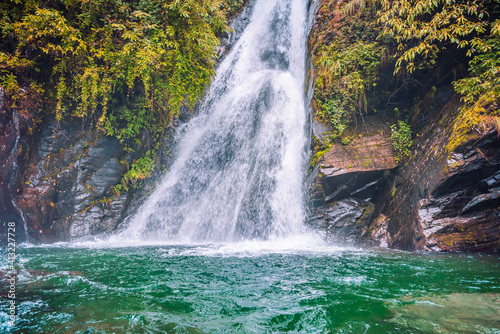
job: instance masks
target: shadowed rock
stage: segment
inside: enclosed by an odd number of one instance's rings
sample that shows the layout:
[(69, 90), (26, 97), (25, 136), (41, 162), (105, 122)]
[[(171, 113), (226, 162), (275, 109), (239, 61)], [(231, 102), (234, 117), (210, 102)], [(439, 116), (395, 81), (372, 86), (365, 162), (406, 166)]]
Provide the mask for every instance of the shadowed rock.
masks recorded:
[[(318, 165), (310, 176), (310, 192), (311, 214), (310, 225), (323, 227), (338, 240), (349, 242), (359, 241), (365, 238), (369, 238), (368, 230), (374, 210), (374, 206), (372, 202), (379, 192), (391, 182), (394, 177), (394, 170), (397, 166), (392, 150), (392, 143), (390, 139), (390, 128), (382, 122), (379, 117), (366, 117), (363, 125), (356, 134), (357, 138), (347, 145), (333, 144), (328, 152), (324, 154)], [(321, 127), (317, 125), (315, 130), (319, 131)], [(318, 138), (326, 138), (317, 133)], [(380, 242), (372, 242), (376, 245)]]

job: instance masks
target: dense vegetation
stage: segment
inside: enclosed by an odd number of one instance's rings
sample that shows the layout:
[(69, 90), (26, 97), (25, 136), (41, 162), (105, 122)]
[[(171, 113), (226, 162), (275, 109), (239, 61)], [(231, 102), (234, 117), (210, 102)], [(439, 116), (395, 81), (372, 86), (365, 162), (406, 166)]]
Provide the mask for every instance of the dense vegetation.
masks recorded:
[[(332, 126), (334, 138), (342, 137), (358, 115), (374, 112), (378, 105), (387, 106), (391, 95), (377, 86), (380, 72), (383, 67), (394, 66), (394, 81), (409, 82), (426, 71), (435, 70), (438, 74), (440, 64), (447, 63), (447, 69), (454, 72), (454, 88), (462, 97), (464, 105), (454, 127), (453, 139), (449, 146), (450, 151), (464, 140), (472, 129), (487, 123), (499, 125), (498, 108), (500, 93), (500, 2), (496, 0), (476, 0), (472, 1), (450, 0), (353, 0), (325, 3), (320, 10), (328, 14), (328, 22), (319, 22), (326, 27), (316, 40), (315, 59), (316, 85), (314, 104), (318, 116)], [(393, 135), (400, 133), (399, 142), (395, 146), (396, 155), (400, 158), (406, 154), (400, 147), (402, 138), (407, 138), (406, 146), (412, 141), (408, 134), (409, 129), (404, 116), (409, 117), (395, 108), (393, 115), (399, 119), (393, 129)], [(388, 102), (382, 105), (379, 97), (384, 97)], [(372, 91), (371, 99), (366, 95)], [(432, 84), (424, 83), (432, 88)]]
[(320, 17), (328, 13), (329, 22), (319, 22), (320, 25), (327, 24), (326, 34), (315, 32), (317, 46), (314, 52), (314, 63), (316, 78), (316, 86), (313, 104), (320, 119), (324, 120), (332, 126), (334, 138), (342, 137), (356, 115), (361, 115), (368, 111), (367, 93), (373, 90), (377, 83), (379, 70), (382, 59), (385, 55), (385, 47), (376, 39), (379, 34), (379, 29), (376, 23), (376, 11), (375, 6), (366, 4), (363, 0), (355, 0), (345, 3), (332, 1), (320, 9)]
[(409, 74), (419, 69), (431, 68), (436, 64), (436, 60), (444, 55), (461, 55), (465, 53), (463, 64), (468, 67), (468, 73), (462, 78), (453, 82), (456, 91), (462, 95), (465, 105), (454, 127), (454, 140), (449, 144), (449, 149), (456, 147), (469, 131), (483, 122), (498, 122), (498, 105), (500, 94), (500, 0), (475, 0), (471, 1), (453, 0), (435, 0), (417, 1), (399, 0), (395, 1), (381, 0), (382, 8), (379, 21), (384, 24), (384, 33), (393, 37), (398, 42), (398, 48), (401, 52), (396, 64), (395, 73), (404, 69)]
[[(0, 3), (0, 24), (2, 28), (0, 43), (0, 85), (10, 95), (10, 105), (29, 119), (42, 110), (44, 115), (54, 113), (58, 120), (68, 117), (82, 118), (109, 135), (115, 136), (122, 141), (135, 140), (141, 131), (147, 129), (158, 138), (167, 124), (176, 117), (181, 106), (186, 105), (190, 107), (202, 96), (213, 75), (219, 41), (217, 34), (228, 30), (226, 23), (228, 17), (241, 8), (242, 0), (56, 0), (8, 0)], [(144, 177), (151, 168), (152, 157), (148, 155), (136, 166), (131, 168), (135, 176)], [(139, 168), (142, 164), (148, 168)]]

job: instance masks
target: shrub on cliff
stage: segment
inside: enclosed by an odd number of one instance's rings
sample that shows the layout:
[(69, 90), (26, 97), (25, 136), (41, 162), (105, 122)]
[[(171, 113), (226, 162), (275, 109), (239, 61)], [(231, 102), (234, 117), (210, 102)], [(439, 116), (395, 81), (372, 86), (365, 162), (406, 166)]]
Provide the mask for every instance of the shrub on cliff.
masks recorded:
[(395, 124), (391, 126), (391, 137), (393, 148), (395, 161), (399, 163), (401, 160), (410, 154), (410, 148), (412, 144), (412, 132), (410, 126), (405, 122), (400, 120), (397, 125)]
[(313, 103), (317, 116), (331, 126), (335, 137), (341, 137), (348, 128), (356, 115), (365, 115), (369, 110), (369, 102), (368, 93), (373, 91), (377, 84), (379, 72), (386, 50), (384, 43), (376, 40), (379, 33), (379, 27), (377, 23), (377, 8), (375, 3), (362, 0), (350, 0), (352, 1), (324, 2), (318, 13), (318, 24), (313, 30), (312, 35), (314, 46), (315, 91)]
[(446, 52), (453, 55), (465, 54), (465, 63), (469, 69), (469, 74), (453, 83), (456, 91), (461, 94), (466, 105), (462, 110), (455, 124), (453, 138), (448, 148), (452, 150), (465, 139), (468, 132), (486, 119), (490, 113), (498, 113), (498, 106), (500, 98), (500, 0), (474, 0), (470, 1), (456, 0), (380, 0), (382, 7), (379, 20), (384, 26), (383, 33), (392, 36), (399, 43), (398, 48), (401, 52), (397, 61), (395, 72), (405, 71), (410, 74), (419, 69), (431, 68), (436, 64), (436, 60)]
[(370, 43), (360, 41), (352, 45), (344, 46), (333, 43), (327, 46), (322, 46), (315, 60), (315, 66), (317, 75), (316, 86), (316, 93), (318, 114), (325, 120), (329, 121), (337, 135), (341, 136), (356, 113), (362, 114), (367, 112), (368, 104), (366, 94), (376, 83), (382, 50), (379, 44), (374, 42)]

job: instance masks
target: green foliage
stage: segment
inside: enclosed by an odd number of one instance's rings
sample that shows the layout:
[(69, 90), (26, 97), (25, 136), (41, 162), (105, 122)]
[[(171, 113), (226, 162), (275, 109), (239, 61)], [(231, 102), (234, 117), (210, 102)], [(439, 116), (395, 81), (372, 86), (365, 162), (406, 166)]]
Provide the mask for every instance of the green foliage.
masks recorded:
[(382, 49), (377, 43), (359, 42), (346, 48), (340, 48), (333, 43), (319, 51), (315, 63), (315, 67), (317, 75), (315, 96), (319, 105), (318, 112), (323, 119), (329, 121), (334, 131), (340, 136), (348, 126), (355, 113), (367, 112), (367, 103), (366, 92), (373, 87), (378, 78), (377, 77)]
[(32, 49), (39, 51), (44, 54), (50, 55), (54, 59), (60, 59), (64, 57), (77, 56), (80, 52), (85, 50), (86, 46), (81, 37), (80, 31), (71, 26), (67, 20), (57, 11), (53, 9), (37, 8), (34, 13), (24, 16), (22, 20), (14, 23), (6, 28), (13, 32), (18, 42), (18, 51)]
[(495, 121), (497, 117), (492, 115), (498, 112), (498, 106), (500, 98), (500, 40), (491, 41), (492, 51), (475, 56), (469, 63), (470, 71), (470, 76), (453, 83), (456, 91), (462, 95), (466, 105), (461, 108), (460, 113), (453, 126), (452, 137), (447, 146), (448, 151), (452, 151), (469, 137), (469, 132), (483, 124), (489, 126), (491, 122), (498, 131), (498, 127)]
[(146, 129), (148, 126), (149, 115), (147, 110), (143, 108), (132, 111), (125, 106), (121, 106), (119, 110), (115, 113), (110, 114), (106, 123), (105, 128), (107, 135), (114, 136), (119, 139), (122, 143), (129, 138), (136, 138), (142, 129)]
[(408, 156), (410, 152), (410, 148), (412, 144), (412, 132), (410, 126), (406, 122), (402, 121), (398, 121), (397, 125), (395, 124), (391, 126), (391, 139), (393, 143), (393, 149), (395, 156), (395, 160), (399, 163), (404, 157)]
[[(8, 2), (0, 5), (0, 23), (3, 28), (0, 49), (2, 84), (13, 88), (12, 79), (17, 80), (17, 87), (25, 87), (27, 82), (37, 82), (44, 85), (46, 101), (55, 101), (55, 110), (58, 120), (68, 115), (97, 121), (98, 126), (122, 139), (128, 136), (136, 136), (139, 128), (161, 129), (178, 114), (179, 108), (184, 105), (191, 106), (202, 96), (214, 73), (218, 32), (227, 30), (226, 19), (242, 6), (238, 0), (136, 0), (101, 0), (89, 1), (75, 0), (39, 1), (29, 0)], [(138, 125), (130, 123), (134, 120), (132, 113), (137, 113), (140, 120)], [(12, 96), (16, 94), (15, 89), (11, 89)]]
[[(374, 3), (361, 0), (354, 0), (347, 2), (339, 2), (333, 10), (334, 16), (339, 16), (328, 22), (329, 27), (323, 29), (336, 32), (334, 40), (328, 43), (318, 43), (314, 53), (314, 66), (316, 79), (315, 84), (314, 104), (317, 116), (331, 126), (335, 137), (341, 137), (352, 121), (356, 114), (361, 114), (369, 112), (367, 93), (375, 88), (378, 78), (378, 74), (386, 47), (375, 41), (378, 29), (374, 24), (376, 14)], [(328, 10), (324, 8), (319, 10), (321, 15), (322, 10)]]
[(153, 151), (149, 150), (144, 156), (136, 161), (132, 164), (127, 172), (123, 177), (121, 187), (115, 187), (115, 192), (119, 192), (122, 188), (128, 190), (130, 183), (134, 187), (136, 187), (138, 181), (150, 176), (154, 169), (156, 165)]
[(418, 69), (431, 68), (436, 64), (436, 59), (446, 50), (463, 50), (468, 60), (469, 72), (468, 76), (453, 83), (455, 90), (461, 94), (466, 105), (462, 108), (459, 116), (455, 122), (451, 140), (447, 148), (452, 150), (467, 138), (467, 134), (473, 129), (486, 121), (490, 114), (497, 109), (500, 98), (500, 21), (498, 17), (500, 10), (500, 0), (474, 0), (470, 1), (456, 0), (380, 0), (383, 8), (380, 12), (380, 22), (385, 25), (384, 33), (393, 37), (399, 43), (398, 48), (402, 53), (397, 61), (395, 73), (404, 68), (409, 74)]
[(472, 105), (482, 97), (486, 99), (486, 95), (494, 96), (498, 97), (500, 93), (500, 39), (496, 38), (488, 42), (491, 47), (491, 50), (485, 53), (475, 56), (469, 63), (469, 77), (454, 82), (455, 90), (463, 96), (463, 100), (470, 105)]
[(320, 147), (316, 147), (314, 151), (315, 151), (315, 153), (311, 155), (310, 161), (309, 164), (310, 169), (309, 171), (311, 172), (321, 159), (325, 153), (329, 152), (331, 148), (332, 144), (330, 143), (326, 145), (321, 145)]
[(487, 1), (479, 0), (466, 1), (454, 0), (380, 0), (383, 8), (380, 13), (380, 22), (384, 24), (384, 33), (394, 37), (399, 44), (398, 49), (404, 51), (397, 61), (396, 66), (396, 73), (400, 70), (403, 64), (406, 64), (406, 69), (410, 74), (416, 69), (435, 64), (434, 60), (437, 54), (452, 44), (461, 49), (466, 49), (467, 56), (490, 51), (492, 48), (488, 37), (493, 26), (497, 27), (495, 22), (490, 22), (493, 12), (492, 8), (497, 7), (498, 0), (491, 0)]
[(349, 145), (353, 140), (353, 138), (351, 137), (343, 137), (342, 140), (342, 145), (345, 146)]
[(336, 100), (333, 99), (328, 101), (318, 109), (318, 116), (322, 118), (323, 120), (328, 122), (331, 126), (333, 130), (333, 137), (337, 138), (342, 136), (348, 125), (350, 120), (349, 118), (349, 114), (345, 108)]
[(341, 9), (341, 11), (344, 16), (350, 16), (355, 15), (358, 11), (362, 11), (366, 9), (367, 5), (373, 6), (374, 5), (372, 0), (367, 1), (365, 0), (349, 0)]

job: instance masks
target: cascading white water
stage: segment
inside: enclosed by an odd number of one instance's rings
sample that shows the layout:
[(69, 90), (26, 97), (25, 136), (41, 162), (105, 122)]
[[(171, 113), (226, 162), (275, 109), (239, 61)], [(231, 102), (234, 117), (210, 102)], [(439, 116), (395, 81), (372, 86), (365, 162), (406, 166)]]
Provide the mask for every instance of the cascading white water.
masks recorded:
[(216, 77), (204, 102), (200, 115), (192, 120), (182, 129), (174, 163), (154, 192), (116, 237), (126, 239), (186, 242), (238, 241), (248, 239), (273, 240), (301, 233), (305, 214), (303, 195), (303, 185), (306, 138), (305, 127), (307, 116), (304, 92), (307, 0), (257, 0), (248, 26), (236, 45), (220, 65)]

